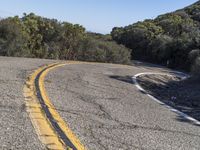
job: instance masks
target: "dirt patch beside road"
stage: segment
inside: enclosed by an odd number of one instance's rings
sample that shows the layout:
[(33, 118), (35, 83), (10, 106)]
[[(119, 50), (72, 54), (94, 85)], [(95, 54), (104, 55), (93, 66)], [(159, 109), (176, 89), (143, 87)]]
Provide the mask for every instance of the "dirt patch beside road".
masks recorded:
[(200, 120), (200, 81), (199, 81), (192, 79), (182, 80), (179, 78), (175, 76), (162, 75), (154, 74), (148, 74), (146, 75), (142, 75), (137, 78), (138, 82), (147, 92), (147, 93), (152, 95), (157, 98), (161, 101), (185, 113), (189, 115), (198, 120)]

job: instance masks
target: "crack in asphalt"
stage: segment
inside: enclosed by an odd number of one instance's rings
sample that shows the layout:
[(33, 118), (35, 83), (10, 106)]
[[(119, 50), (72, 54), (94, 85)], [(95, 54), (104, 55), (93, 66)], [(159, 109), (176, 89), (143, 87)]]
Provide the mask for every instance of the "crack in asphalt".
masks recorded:
[[(94, 100), (100, 98), (92, 95), (80, 93), (72, 90), (67, 89), (67, 91), (75, 94), (76, 96), (77, 97), (84, 102), (89, 103), (95, 106), (101, 113), (97, 114), (92, 113), (92, 115), (96, 115), (105, 119), (107, 119), (111, 121), (114, 121), (120, 125), (114, 126), (110, 126), (106, 129), (123, 129), (123, 128), (127, 130), (127, 129), (131, 130), (132, 129), (143, 129), (147, 130), (158, 131), (174, 133), (184, 134), (186, 135), (200, 137), (200, 135), (193, 134), (182, 131), (169, 130), (161, 128), (161, 127), (157, 125), (158, 126), (153, 127), (143, 126), (136, 124), (132, 124), (128, 122), (123, 122), (117, 119), (112, 117), (112, 115), (104, 108), (105, 107)], [(79, 115), (80, 114), (82, 117), (81, 113), (86, 113), (86, 112), (75, 110), (70, 112), (68, 109), (67, 113), (71, 113), (71, 112), (77, 115)], [(89, 114), (91, 113), (89, 112), (88, 112)], [(79, 113), (77, 113), (78, 111)]]
[[(57, 99), (58, 104), (55, 109), (62, 114), (65, 119), (71, 119), (70, 126), (79, 134), (84, 134), (80, 136), (88, 145), (100, 147), (102, 149), (127, 149), (151, 149), (151, 150), (160, 148), (164, 145), (163, 140), (168, 140), (169, 143), (166, 143), (166, 148), (172, 148), (174, 143), (173, 139), (164, 139), (167, 137), (174, 137), (178, 138), (183, 137), (193, 138), (200, 137), (197, 132), (190, 132), (190, 130), (184, 130), (181, 125), (176, 128), (169, 128), (162, 123), (166, 122), (164, 121), (159, 124), (155, 118), (156, 124), (150, 121), (150, 124), (144, 124), (136, 118), (136, 122), (129, 122), (128, 118), (130, 114), (127, 114), (127, 118), (123, 119), (126, 111), (122, 111), (122, 115), (118, 111), (115, 116), (116, 111), (126, 108), (131, 109), (131, 105), (136, 105), (132, 108), (136, 108), (139, 103), (139, 110), (140, 106), (146, 108), (146, 104), (150, 104), (147, 107), (147, 111), (156, 108), (151, 102), (148, 103), (143, 95), (139, 93), (134, 93), (135, 88), (132, 84), (112, 79), (108, 75), (104, 75), (101, 77), (96, 73), (99, 71), (90, 67), (82, 69), (82, 65), (81, 68), (75, 68), (77, 71), (70, 70), (69, 74), (62, 72), (59, 75), (59, 79), (55, 74), (50, 77), (56, 77), (56, 83), (54, 86), (54, 80), (52, 83), (48, 83), (52, 92), (59, 89), (59, 96), (63, 93), (65, 94), (60, 98), (56, 95), (54, 99)], [(67, 101), (63, 103), (60, 102), (65, 95), (69, 95), (69, 104)], [(148, 121), (148, 114), (141, 118)], [(60, 80), (60, 78), (65, 78), (65, 76), (69, 76), (69, 79)], [(181, 139), (179, 146), (184, 145)], [(80, 126), (78, 125), (73, 126), (74, 123), (80, 123)], [(137, 113), (135, 117), (141, 117)], [(145, 141), (145, 139), (153, 140), (151, 141)], [(153, 146), (145, 145), (151, 143)], [(162, 114), (154, 117), (161, 117)], [(155, 138), (152, 138), (151, 135), (155, 135)], [(160, 111), (160, 107), (155, 112)], [(150, 119), (155, 116), (150, 115)], [(151, 136), (144, 139), (145, 136)], [(137, 111), (137, 109), (133, 111), (133, 113)], [(123, 118), (116, 117), (118, 115)], [(120, 76), (122, 73), (118, 72)], [(67, 105), (67, 109), (65, 106), (63, 104)], [(115, 71), (113, 74), (117, 74)], [(111, 105), (113, 107), (107, 107)], [(159, 137), (156, 135), (162, 135)], [(102, 75), (101, 71), (100, 75)]]

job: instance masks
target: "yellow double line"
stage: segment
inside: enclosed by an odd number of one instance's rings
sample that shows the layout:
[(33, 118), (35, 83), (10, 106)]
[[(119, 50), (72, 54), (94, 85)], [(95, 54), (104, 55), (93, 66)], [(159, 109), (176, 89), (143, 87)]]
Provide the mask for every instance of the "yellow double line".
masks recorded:
[[(77, 150), (85, 150), (85, 148), (81, 143), (77, 137), (76, 139), (76, 137), (60, 116), (51, 102), (47, 94), (45, 89), (44, 82), (45, 77), (49, 71), (56, 68), (56, 67), (60, 67), (64, 65), (66, 65), (66, 63), (64, 64), (54, 64), (48, 65), (41, 67), (34, 72), (28, 79), (24, 87), (24, 94), (26, 103), (26, 107), (30, 117), (33, 125), (42, 143), (49, 149), (64, 150), (62, 149)], [(77, 63), (74, 64), (78, 64), (78, 61)]]

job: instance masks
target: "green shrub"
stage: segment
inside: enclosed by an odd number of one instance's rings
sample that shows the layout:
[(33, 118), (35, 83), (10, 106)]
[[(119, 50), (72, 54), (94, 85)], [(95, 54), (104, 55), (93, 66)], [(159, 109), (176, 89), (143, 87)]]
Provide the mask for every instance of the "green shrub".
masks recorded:
[(189, 56), (188, 56), (191, 63), (194, 63), (198, 56), (199, 58), (200, 56), (200, 50), (199, 49), (195, 49), (195, 50), (190, 51)]
[(30, 56), (30, 52), (27, 47), (28, 37), (28, 35), (27, 34), (23, 32), (23, 29), (21, 25), (16, 22), (16, 20), (6, 19), (0, 21), (0, 55), (7, 56)]
[(0, 55), (7, 56), (35, 57), (38, 58), (62, 59), (71, 60), (96, 61), (98, 62), (119, 63), (129, 63), (130, 59), (130, 53), (129, 49), (125, 48), (124, 46), (120, 45), (113, 41), (110, 35), (105, 35), (94, 33), (89, 33), (85, 32), (85, 28), (80, 25), (76, 24), (72, 24), (67, 22), (59, 22), (54, 19), (43, 18), (32, 13), (28, 14), (24, 14), (23, 18), (15, 17), (11, 17), (0, 21)]
[(116, 41), (117, 43), (122, 44), (131, 49), (132, 49), (132, 59), (148, 61), (167, 65), (168, 67), (182, 69), (189, 71), (195, 59), (194, 57), (199, 56), (193, 50), (195, 49), (199, 49), (200, 45), (200, 2), (196, 3), (183, 9), (174, 12), (161, 15), (156, 18), (152, 20), (144, 20), (143, 22), (139, 22), (123, 27), (114, 27), (111, 33), (112, 39)]
[(197, 57), (194, 62), (192, 66), (192, 73), (197, 77), (198, 77), (199, 80), (200, 78), (200, 57)]
[(128, 64), (130, 61), (130, 50), (123, 46), (116, 43), (112, 41), (103, 41), (89, 37), (85, 39), (84, 39), (80, 45), (79, 49), (78, 50), (77, 59), (79, 60), (83, 60), (97, 62), (117, 63)]

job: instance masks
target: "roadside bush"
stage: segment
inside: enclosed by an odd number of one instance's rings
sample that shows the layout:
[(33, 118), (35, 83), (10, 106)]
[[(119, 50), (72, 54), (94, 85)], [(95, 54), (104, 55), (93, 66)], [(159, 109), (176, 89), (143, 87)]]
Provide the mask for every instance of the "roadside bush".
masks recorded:
[(54, 19), (50, 19), (38, 16), (33, 13), (25, 14), (21, 19), (17, 16), (4, 19), (0, 21), (0, 55), (7, 56), (31, 57), (38, 58), (62, 59), (67, 60), (73, 60), (92, 61), (114, 63), (129, 63), (130, 59), (130, 53), (129, 49), (125, 48), (124, 46), (120, 45), (113, 41), (110, 35), (104, 35), (96, 33), (87, 33), (84, 27), (78, 24), (73, 24), (66, 22), (60, 22)]
[(123, 46), (116, 43), (112, 41), (102, 41), (89, 37), (85, 39), (84, 39), (80, 45), (77, 56), (78, 61), (79, 60), (81, 60), (97, 62), (118, 63), (127, 64), (130, 62), (130, 50)]
[(132, 59), (148, 61), (151, 62), (166, 65), (171, 68), (175, 68), (188, 71), (190, 70), (191, 66), (195, 61), (197, 56), (199, 56), (198, 52), (192, 50), (199, 49), (200, 45), (200, 1), (190, 6), (180, 10), (174, 12), (161, 15), (156, 18), (152, 20), (144, 20), (143, 22), (139, 22), (123, 27), (114, 27), (111, 33), (112, 39), (116, 41), (117, 43), (122, 44), (131, 49), (132, 49)]
[(192, 66), (192, 72), (199, 80), (200, 78), (200, 57), (197, 57), (193, 65)]
[(26, 56), (30, 56), (30, 52), (27, 48), (27, 44), (26, 46), (27, 40), (27, 35), (22, 31), (22, 27), (21, 25), (14, 22), (15, 21), (10, 19), (0, 20), (0, 55), (7, 56), (22, 56), (20, 57)]
[(167, 60), (169, 60), (172, 52), (169, 47), (169, 44), (171, 44), (173, 40), (170, 36), (164, 35), (159, 35), (154, 39), (153, 39), (150, 45), (148, 50), (152, 60), (155, 62), (158, 62), (162, 64), (166, 64)]
[(199, 49), (195, 49), (195, 50), (190, 51), (189, 55), (189, 59), (191, 63), (194, 63), (198, 56), (199, 58), (200, 56), (200, 50)]

